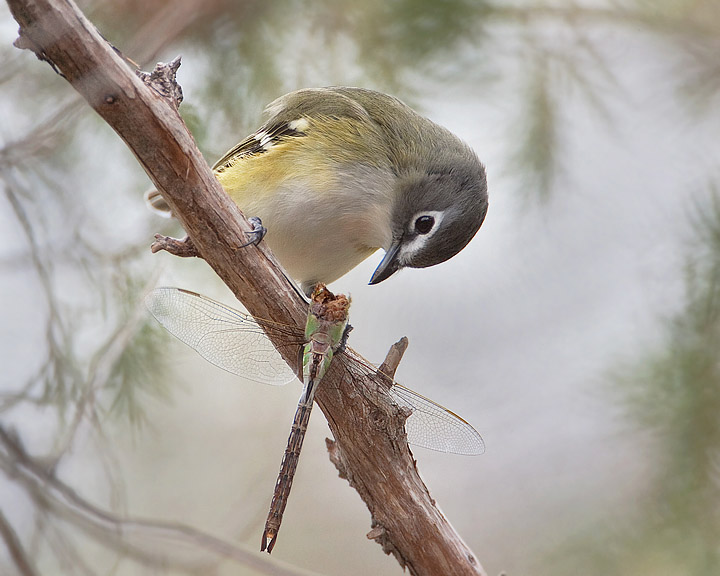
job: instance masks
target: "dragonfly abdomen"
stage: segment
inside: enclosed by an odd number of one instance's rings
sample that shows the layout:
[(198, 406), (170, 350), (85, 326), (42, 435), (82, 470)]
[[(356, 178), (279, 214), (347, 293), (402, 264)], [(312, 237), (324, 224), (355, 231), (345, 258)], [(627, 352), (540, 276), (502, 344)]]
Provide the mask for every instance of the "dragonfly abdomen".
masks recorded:
[(314, 381), (310, 379), (302, 394), (294, 418), (285, 452), (282, 459), (281, 466), (261, 542), (261, 551), (271, 552), (274, 546), (287, 502), (296, 470), (302, 446), (312, 410), (315, 388)]

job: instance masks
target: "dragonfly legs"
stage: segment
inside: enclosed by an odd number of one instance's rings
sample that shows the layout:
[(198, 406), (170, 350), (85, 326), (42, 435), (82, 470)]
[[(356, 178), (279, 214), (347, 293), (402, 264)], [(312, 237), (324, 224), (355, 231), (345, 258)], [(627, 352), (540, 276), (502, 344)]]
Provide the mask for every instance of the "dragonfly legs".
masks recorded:
[(350, 332), (353, 330), (353, 325), (347, 324), (344, 330), (338, 347), (336, 352), (341, 353), (345, 352)]

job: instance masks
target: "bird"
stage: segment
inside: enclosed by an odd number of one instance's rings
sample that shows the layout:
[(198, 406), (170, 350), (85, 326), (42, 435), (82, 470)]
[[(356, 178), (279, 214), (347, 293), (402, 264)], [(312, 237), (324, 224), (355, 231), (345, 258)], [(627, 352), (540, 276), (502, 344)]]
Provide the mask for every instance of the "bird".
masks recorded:
[[(246, 215), (254, 217), (259, 237), (267, 230), (264, 240), (287, 271), (308, 295), (317, 283), (332, 283), (381, 248), (386, 252), (368, 284), (379, 284), (403, 268), (423, 268), (442, 263), (462, 250), (481, 227), (488, 209), (486, 169), (471, 148), (451, 132), (421, 115), (397, 98), (377, 91), (352, 87), (327, 87), (296, 90), (276, 99), (266, 107), (267, 119), (257, 131), (226, 152), (213, 166), (214, 174), (230, 197)], [(170, 209), (156, 190), (146, 192), (146, 200), (153, 210), (167, 216)]]

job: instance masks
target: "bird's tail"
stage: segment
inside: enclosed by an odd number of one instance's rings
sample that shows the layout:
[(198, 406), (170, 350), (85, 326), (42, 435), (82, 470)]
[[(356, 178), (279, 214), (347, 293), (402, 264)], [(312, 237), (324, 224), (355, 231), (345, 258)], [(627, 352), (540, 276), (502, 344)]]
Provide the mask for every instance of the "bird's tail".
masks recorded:
[(171, 218), (173, 215), (170, 207), (160, 193), (157, 190), (153, 189), (145, 192), (144, 197), (146, 204), (151, 211), (165, 218)]

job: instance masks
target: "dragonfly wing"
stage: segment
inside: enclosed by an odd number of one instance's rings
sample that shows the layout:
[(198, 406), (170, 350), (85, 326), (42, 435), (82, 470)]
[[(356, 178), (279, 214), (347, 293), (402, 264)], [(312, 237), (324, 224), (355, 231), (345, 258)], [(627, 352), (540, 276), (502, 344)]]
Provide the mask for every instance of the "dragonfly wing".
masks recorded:
[(231, 373), (266, 384), (281, 385), (293, 380), (296, 376), (269, 340), (260, 324), (249, 315), (201, 295), (177, 288), (158, 288), (149, 293), (145, 299), (146, 306), (159, 323), (172, 334), (199, 353), (206, 360)]
[(484, 441), (478, 432), (467, 422), (453, 412), (409, 389), (395, 383), (390, 389), (390, 394), (395, 402), (401, 407), (412, 412), (405, 423), (409, 443), (422, 447), (438, 451), (466, 455), (478, 455), (483, 453), (485, 449)]

